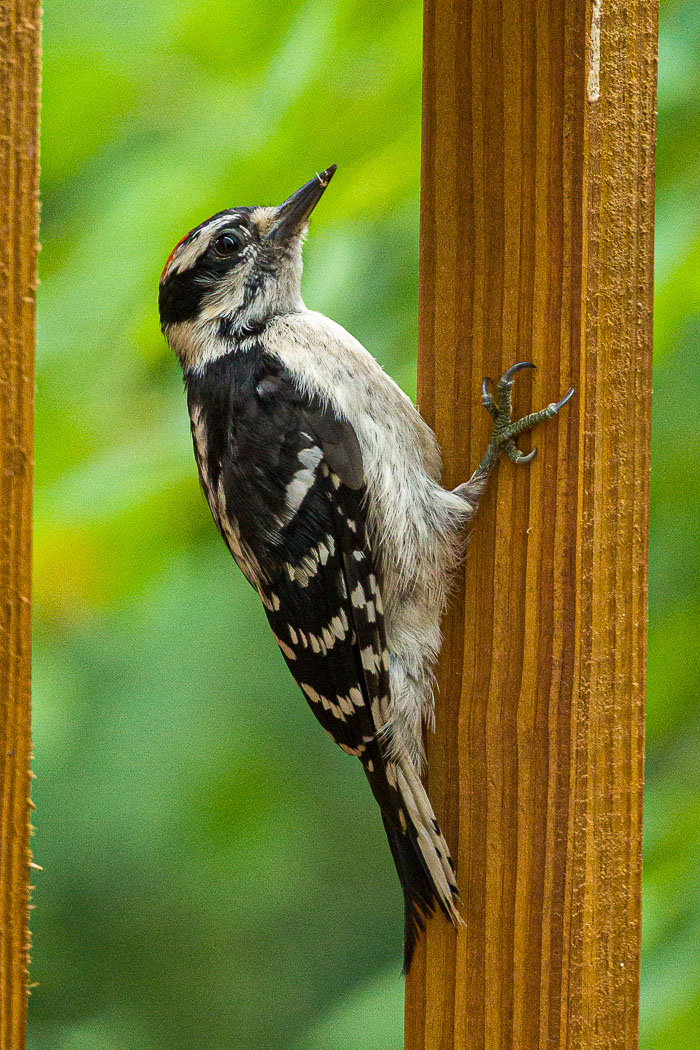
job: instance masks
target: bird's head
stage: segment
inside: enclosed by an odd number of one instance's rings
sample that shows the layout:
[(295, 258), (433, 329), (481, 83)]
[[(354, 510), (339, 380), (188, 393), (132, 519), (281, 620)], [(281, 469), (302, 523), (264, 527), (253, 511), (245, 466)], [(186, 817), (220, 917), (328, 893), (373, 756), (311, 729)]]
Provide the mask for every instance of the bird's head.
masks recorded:
[(219, 212), (189, 232), (176, 246), (167, 260), (160, 279), (159, 302), (161, 329), (185, 368), (196, 368), (225, 352), (224, 347), (260, 330), (271, 317), (303, 308), (301, 297), (302, 245), (310, 214), (320, 199), (336, 169), (333, 164), (304, 185), (278, 207), (241, 207)]

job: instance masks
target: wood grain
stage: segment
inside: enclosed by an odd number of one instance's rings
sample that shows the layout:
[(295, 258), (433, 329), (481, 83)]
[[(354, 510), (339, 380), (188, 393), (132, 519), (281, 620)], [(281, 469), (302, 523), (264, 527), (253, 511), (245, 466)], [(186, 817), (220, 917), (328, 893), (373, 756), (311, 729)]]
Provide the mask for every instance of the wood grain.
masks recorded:
[(447, 617), (440, 667), (436, 733), (429, 743), (429, 790), (457, 861), (466, 927), (458, 936), (441, 917), (432, 921), (407, 982), (405, 1047), (409, 1050), (608, 1050), (637, 1047), (648, 509), (657, 4), (644, 0), (425, 0), (420, 290), (419, 403), (443, 447), (448, 485), (465, 479), (486, 448), (491, 423), (479, 400), (480, 380), (523, 358), (536, 361), (538, 372), (517, 377), (517, 412), (542, 407), (574, 385), (577, 394), (560, 418), (537, 431), (538, 456), (530, 469), (503, 462), (483, 501), (468, 550), (463, 584)]
[(40, 7), (34, 0), (0, 0), (0, 777), (0, 1050), (21, 1050), (25, 1045), (28, 949), (30, 737), (30, 645), (31, 533), (36, 265), (38, 225), (38, 154)]

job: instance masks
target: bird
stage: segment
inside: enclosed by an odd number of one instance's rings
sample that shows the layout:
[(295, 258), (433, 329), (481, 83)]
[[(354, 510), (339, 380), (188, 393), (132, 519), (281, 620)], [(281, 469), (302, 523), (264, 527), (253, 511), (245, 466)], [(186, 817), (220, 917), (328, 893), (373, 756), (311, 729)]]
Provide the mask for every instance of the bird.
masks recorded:
[(359, 760), (379, 809), (404, 897), (404, 973), (410, 969), (415, 947), (428, 919), (439, 909), (456, 927), (461, 924), (459, 891), (453, 862), (423, 783), (425, 760), (423, 731), (434, 723), (433, 670), (441, 644), (440, 620), (465, 549), (465, 535), (491, 471), (502, 454), (521, 466), (533, 460), (517, 448), (516, 437), (557, 414), (574, 392), (519, 420), (512, 420), (511, 392), (517, 373), (536, 366), (525, 360), (510, 367), (495, 386), (484, 378), (481, 401), (494, 420), (491, 441), (470, 479), (450, 491), (441, 485), (441, 453), (435, 436), (410, 399), (363, 346), (338, 323), (306, 307), (301, 295), (302, 249), (311, 216), (336, 170), (335, 164), (318, 173), (279, 206), (237, 207), (220, 211), (191, 230), (170, 252), (159, 282), (160, 327), (182, 368), (199, 480), (217, 528), (239, 568), (259, 596), (281, 654), (318, 721), (345, 753)]

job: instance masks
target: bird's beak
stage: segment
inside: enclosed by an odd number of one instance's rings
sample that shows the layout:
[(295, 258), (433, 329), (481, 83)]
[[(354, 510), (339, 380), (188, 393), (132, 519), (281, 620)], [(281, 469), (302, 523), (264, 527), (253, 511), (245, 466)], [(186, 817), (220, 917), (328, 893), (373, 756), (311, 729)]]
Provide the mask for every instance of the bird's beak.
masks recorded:
[(307, 220), (323, 194), (335, 172), (337, 165), (333, 164), (304, 185), (293, 194), (282, 204), (276, 210), (276, 216), (272, 227), (267, 235), (268, 239), (282, 243), (288, 242), (300, 229)]

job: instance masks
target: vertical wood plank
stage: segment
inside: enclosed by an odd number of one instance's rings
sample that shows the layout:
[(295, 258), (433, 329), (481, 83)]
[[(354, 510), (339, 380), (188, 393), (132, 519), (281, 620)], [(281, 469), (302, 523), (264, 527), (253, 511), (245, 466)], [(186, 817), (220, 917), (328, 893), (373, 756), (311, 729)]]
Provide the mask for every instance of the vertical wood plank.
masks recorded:
[(498, 377), (514, 360), (531, 359), (539, 366), (531, 379), (519, 375), (515, 397), (518, 413), (542, 407), (574, 384), (578, 393), (559, 419), (535, 433), (539, 454), (530, 469), (503, 462), (482, 503), (469, 546), (463, 581), (447, 617), (439, 673), (436, 733), (429, 742), (429, 791), (457, 860), (466, 928), (457, 935), (440, 917), (431, 922), (407, 981), (406, 1050), (630, 1050), (637, 1046), (647, 562), (657, 4), (650, 0), (425, 0), (419, 339), (419, 404), (443, 447), (447, 485), (464, 480), (487, 446), (490, 420), (479, 404), (481, 376)]
[(35, 0), (0, 0), (0, 777), (0, 1050), (20, 1050), (25, 1046), (28, 946), (30, 738), (30, 645), (31, 533), (36, 265), (38, 226), (38, 132), (40, 56), (40, 6)]

